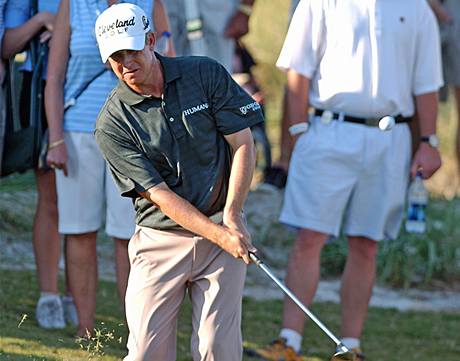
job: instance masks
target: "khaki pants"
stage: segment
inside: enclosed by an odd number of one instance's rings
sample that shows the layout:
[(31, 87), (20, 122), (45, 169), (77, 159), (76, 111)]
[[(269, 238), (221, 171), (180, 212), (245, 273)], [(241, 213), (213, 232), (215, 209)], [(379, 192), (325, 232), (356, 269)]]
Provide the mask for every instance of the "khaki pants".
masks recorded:
[(159, 231), (144, 227), (139, 227), (129, 243), (129, 255), (131, 268), (126, 295), (126, 314), (129, 330), (128, 348), (129, 352), (124, 361), (172, 361), (176, 359), (176, 339), (177, 317), (187, 289), (192, 303), (192, 333), (191, 344), (193, 360), (214, 361), (238, 361), (242, 359), (241, 304), (246, 268), (244, 262), (236, 259), (209, 241), (185, 231)]

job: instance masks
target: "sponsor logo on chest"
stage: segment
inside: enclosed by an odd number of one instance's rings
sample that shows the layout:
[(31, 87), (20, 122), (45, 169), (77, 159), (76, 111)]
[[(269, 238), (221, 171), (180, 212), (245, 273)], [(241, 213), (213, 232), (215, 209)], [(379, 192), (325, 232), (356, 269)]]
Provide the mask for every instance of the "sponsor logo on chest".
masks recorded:
[(188, 116), (200, 111), (202, 111), (208, 109), (209, 107), (208, 103), (203, 103), (198, 105), (197, 105), (183, 111), (183, 115), (186, 116)]

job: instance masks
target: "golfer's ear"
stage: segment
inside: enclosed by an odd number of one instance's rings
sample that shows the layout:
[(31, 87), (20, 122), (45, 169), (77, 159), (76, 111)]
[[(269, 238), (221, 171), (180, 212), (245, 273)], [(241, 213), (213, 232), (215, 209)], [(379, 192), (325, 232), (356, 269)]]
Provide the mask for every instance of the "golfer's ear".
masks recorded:
[(155, 44), (157, 39), (156, 38), (156, 33), (152, 32), (148, 32), (146, 36), (146, 45), (148, 45), (152, 51), (153, 49), (154, 51)]

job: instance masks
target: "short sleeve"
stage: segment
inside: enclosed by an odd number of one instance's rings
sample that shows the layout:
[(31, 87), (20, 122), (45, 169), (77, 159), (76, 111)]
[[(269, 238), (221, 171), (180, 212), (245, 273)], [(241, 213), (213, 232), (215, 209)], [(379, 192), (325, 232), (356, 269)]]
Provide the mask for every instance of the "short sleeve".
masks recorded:
[(418, 95), (437, 91), (443, 84), (442, 69), (441, 50), (439, 30), (437, 22), (433, 13), (428, 4), (424, 1), (420, 1), (420, 8), (417, 27), (418, 30), (416, 42), (416, 53), (414, 71), (412, 90), (414, 95)]
[(277, 61), (276, 65), (283, 70), (293, 70), (311, 79), (319, 63), (325, 44), (324, 17), (323, 0), (301, 0), (296, 8), (289, 27), (281, 52)]
[(30, 0), (16, 0), (12, 1), (7, 1), (5, 12), (5, 28), (15, 28), (27, 22), (30, 17), (31, 9), (31, 4)]
[(163, 182), (163, 179), (147, 157), (127, 136), (123, 136), (123, 132), (118, 129), (106, 129), (96, 128), (95, 133), (96, 141), (102, 153), (110, 168), (112, 176), (122, 196), (134, 198), (138, 197), (140, 192), (144, 192), (149, 189)]
[(203, 80), (207, 83), (205, 86), (208, 94), (208, 98), (211, 102), (211, 110), (216, 123), (217, 130), (224, 135), (235, 133), (243, 129), (250, 127), (263, 121), (263, 117), (260, 105), (244, 90), (237, 84), (223, 66), (209, 58), (208, 61), (203, 62), (202, 66), (207, 68), (202, 70), (202, 74), (209, 74), (208, 78)]

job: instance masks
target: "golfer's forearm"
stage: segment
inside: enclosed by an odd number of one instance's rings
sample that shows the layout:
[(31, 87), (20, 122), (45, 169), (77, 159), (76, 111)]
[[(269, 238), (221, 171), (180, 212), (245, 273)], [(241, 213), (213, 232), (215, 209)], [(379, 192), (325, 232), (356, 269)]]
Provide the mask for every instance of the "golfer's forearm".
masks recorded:
[(239, 215), (242, 209), (248, 193), (252, 179), (256, 160), (254, 142), (250, 129), (246, 128), (236, 133), (224, 136), (226, 140), (229, 144), (233, 153), (231, 169), (229, 181), (229, 185), (224, 212), (227, 215)]
[(236, 150), (233, 156), (231, 171), (229, 182), (229, 188), (226, 200), (225, 209), (225, 213), (236, 215), (240, 214), (243, 208), (250, 186), (252, 180), (255, 163), (255, 150), (252, 140), (251, 143), (242, 145)]
[(291, 125), (298, 123), (307, 121), (308, 112), (309, 104), (309, 96), (310, 80), (304, 76), (294, 71), (290, 70), (287, 77), (287, 111), (289, 123)]
[(5, 60), (24, 50), (26, 45), (35, 35), (43, 26), (39, 15), (37, 14), (28, 21), (22, 25), (15, 28), (7, 29), (5, 33), (2, 45), (2, 56)]
[(420, 135), (423, 136), (431, 135), (436, 133), (436, 124), (438, 108), (438, 95), (436, 92), (419, 95), (415, 97), (415, 101), (417, 113), (417, 117), (419, 122)]
[(153, 203), (167, 216), (184, 228), (217, 244), (222, 237), (223, 228), (220, 226), (214, 223), (189, 202), (172, 191), (165, 184), (161, 184), (151, 188), (145, 192), (140, 193), (143, 197), (149, 200)]

